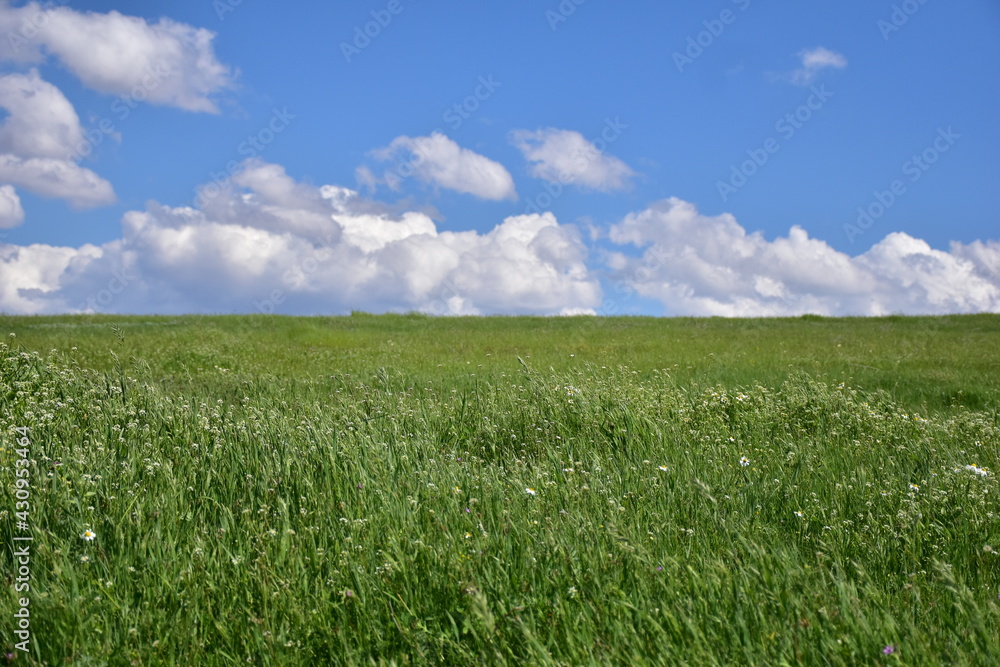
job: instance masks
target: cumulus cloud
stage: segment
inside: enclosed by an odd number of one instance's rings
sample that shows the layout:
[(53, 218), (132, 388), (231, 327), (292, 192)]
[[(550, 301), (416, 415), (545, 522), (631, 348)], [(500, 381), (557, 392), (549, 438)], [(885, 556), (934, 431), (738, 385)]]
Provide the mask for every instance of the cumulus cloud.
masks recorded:
[[(115, 196), (111, 184), (90, 170), (79, 166), (71, 157), (83, 136), (78, 117), (72, 105), (55, 86), (41, 79), (36, 70), (23, 74), (0, 75), (0, 104), (9, 114), (0, 124), (0, 182), (16, 185), (44, 196), (64, 199), (77, 207), (87, 207), (113, 203)], [(19, 218), (20, 201), (12, 189), (5, 199), (13, 207), (6, 226), (12, 226), (23, 220), (23, 210)]]
[(6, 109), (10, 115), (0, 125), (0, 152), (16, 154), (29, 157), (43, 157), (64, 159), (82, 139), (82, 132), (77, 112), (58, 88), (42, 79), (34, 69), (25, 74), (10, 74), (0, 77), (0, 106)]
[[(530, 175), (554, 183), (571, 184), (604, 192), (627, 189), (635, 174), (624, 162), (613, 156), (607, 155), (604, 151), (576, 131), (548, 128), (535, 131), (518, 130), (511, 133), (510, 141), (524, 156), (530, 164)], [(609, 139), (600, 139), (605, 144), (619, 136), (612, 131)], [(607, 129), (613, 130), (621, 125), (609, 122)]]
[[(397, 160), (397, 168), (385, 172), (382, 182), (397, 190), (400, 182), (412, 175), (425, 182), (489, 200), (518, 199), (512, 177), (502, 165), (459, 145), (441, 133), (434, 133), (430, 136), (418, 137), (399, 136), (386, 147), (373, 151), (372, 156), (384, 161)], [(356, 171), (360, 184), (370, 187), (374, 185), (373, 175), (365, 166)]]
[[(228, 186), (199, 199), (199, 208), (150, 205), (123, 215), (121, 238), (105, 244), (73, 247), (0, 245), (0, 312), (21, 313), (100, 312), (274, 312), (304, 314), (417, 310), (437, 314), (560, 314), (610, 312), (599, 278), (607, 277), (611, 299), (631, 292), (661, 302), (667, 314), (727, 316), (923, 314), (1000, 311), (1000, 241), (954, 243), (946, 252), (904, 233), (893, 233), (861, 255), (848, 256), (794, 226), (786, 236), (771, 240), (747, 231), (732, 215), (704, 216), (691, 204), (672, 197), (626, 216), (607, 231), (612, 247), (601, 266), (587, 267), (588, 247), (576, 226), (560, 224), (551, 213), (507, 217), (487, 233), (438, 231), (433, 219), (420, 211), (393, 212), (347, 188), (331, 185), (317, 187), (294, 180), (278, 165), (248, 159)], [(0, 220), (16, 192), (0, 186)]]
[(0, 182), (13, 183), (43, 196), (64, 199), (77, 208), (85, 208), (113, 203), (116, 199), (113, 190), (109, 183), (90, 170), (83, 168), (72, 162), (42, 158), (25, 159), (4, 153), (0, 158)]
[(150, 204), (145, 211), (130, 211), (122, 218), (123, 237), (106, 245), (75, 248), (0, 245), (0, 311), (19, 313), (74, 312), (226, 312), (345, 313), (355, 309), (375, 311), (421, 311), (442, 314), (593, 312), (600, 299), (599, 281), (585, 267), (587, 251), (575, 227), (560, 225), (552, 214), (509, 217), (489, 232), (439, 232), (433, 220), (419, 211), (394, 215), (379, 211), (350, 189), (334, 186), (313, 187), (291, 179), (280, 166), (249, 160), (231, 185), (196, 208)]
[(139, 17), (127, 16), (115, 11), (105, 13), (77, 11), (69, 7), (42, 6), (34, 1), (16, 9), (3, 2), (0, 6), (0, 32), (8, 36), (0, 45), (0, 59), (24, 62), (41, 62), (48, 56), (55, 57), (87, 87), (100, 92), (144, 99), (154, 104), (173, 106), (190, 111), (218, 113), (213, 96), (233, 86), (234, 72), (218, 61), (213, 48), (214, 33), (166, 18), (151, 23)]
[(768, 242), (760, 232), (748, 233), (731, 215), (703, 216), (692, 204), (672, 197), (628, 216), (610, 228), (611, 241), (645, 248), (639, 259), (614, 252), (607, 259), (621, 293), (634, 292), (661, 302), (669, 314), (736, 316), (792, 315), (806, 313), (829, 315), (865, 315), (1000, 312), (1000, 244), (978, 242), (968, 245), (954, 244), (949, 252), (932, 249), (926, 242), (903, 233), (892, 233), (865, 253), (854, 257), (837, 251), (823, 241), (810, 238), (801, 227), (793, 227), (787, 236)]
[(0, 229), (16, 227), (24, 220), (24, 212), (18, 195), (13, 187), (9, 185), (0, 185)]
[(805, 49), (799, 52), (801, 67), (793, 71), (790, 76), (791, 82), (800, 85), (807, 85), (813, 81), (821, 70), (828, 68), (841, 69), (847, 66), (847, 59), (842, 55), (822, 47), (817, 47), (812, 49)]

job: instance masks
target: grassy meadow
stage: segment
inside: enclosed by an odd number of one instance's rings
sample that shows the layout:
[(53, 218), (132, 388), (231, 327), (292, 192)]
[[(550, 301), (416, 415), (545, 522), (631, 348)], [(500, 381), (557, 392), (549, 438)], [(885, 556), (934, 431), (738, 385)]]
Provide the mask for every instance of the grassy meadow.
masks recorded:
[[(757, 319), (553, 318), (447, 318), (356, 315), (334, 318), (106, 316), (0, 317), (0, 538), (4, 552), (0, 663), (75, 665), (1000, 665), (1000, 316)], [(30, 652), (16, 651), (15, 539), (22, 517), (30, 527)], [(16, 474), (27, 467), (30, 486), (28, 516), (17, 516)]]

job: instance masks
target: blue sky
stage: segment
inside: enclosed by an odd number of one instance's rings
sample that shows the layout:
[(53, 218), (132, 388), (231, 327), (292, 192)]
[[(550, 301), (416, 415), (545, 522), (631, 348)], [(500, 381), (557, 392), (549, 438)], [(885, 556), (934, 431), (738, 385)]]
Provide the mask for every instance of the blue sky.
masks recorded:
[[(0, 312), (268, 312), (267, 296), (280, 291), (272, 310), (291, 313), (403, 310), (458, 313), (617, 313), (726, 315), (930, 313), (1000, 311), (999, 154), (1000, 6), (989, 0), (882, 2), (580, 2), (433, 3), (419, 0), (271, 5), (252, 1), (0, 3), (0, 75), (7, 78), (0, 149), (19, 173), (0, 177), (17, 202), (0, 213)], [(89, 149), (66, 160), (88, 192), (57, 191), (27, 176), (27, 160), (55, 159), (51, 141)], [(62, 99), (58, 119), (24, 106), (28, 89)], [(224, 188), (209, 208), (196, 200), (199, 189), (214, 182)], [(302, 272), (301, 263), (319, 251), (321, 267)], [(164, 68), (166, 84), (148, 78), (149, 66)], [(107, 287), (123, 266), (130, 278)], [(128, 228), (125, 217), (148, 221)]]

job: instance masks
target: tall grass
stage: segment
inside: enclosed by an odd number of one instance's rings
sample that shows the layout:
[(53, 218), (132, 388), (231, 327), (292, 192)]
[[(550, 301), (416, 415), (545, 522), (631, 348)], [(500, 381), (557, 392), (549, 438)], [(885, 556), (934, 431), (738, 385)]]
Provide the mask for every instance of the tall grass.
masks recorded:
[[(778, 386), (696, 383), (659, 369), (641, 373), (620, 365), (581, 364), (569, 371), (538, 369), (529, 359), (489, 374), (462, 364), (451, 382), (392, 368), (297, 381), (217, 370), (199, 392), (182, 391), (120, 353), (117, 369), (92, 371), (60, 352), (47, 356), (0, 344), (0, 425), (4, 495), (0, 541), (13, 545), (13, 450), (17, 427), (30, 427), (33, 493), (32, 650), (15, 660), (38, 664), (187, 665), (453, 664), (540, 665), (997, 664), (1000, 659), (1000, 489), (996, 478), (1000, 431), (996, 413), (961, 409), (940, 415), (913, 413), (885, 391), (869, 391), (795, 372)], [(15, 609), (17, 596), (9, 585), (2, 590), (3, 609)], [(4, 639), (13, 637), (11, 612), (0, 619)]]
[[(473, 390), (475, 381), (519, 371), (518, 355), (535, 368), (576, 375), (588, 364), (613, 368), (625, 362), (645, 380), (666, 369), (679, 384), (700, 383), (777, 388), (792, 374), (803, 373), (835, 383), (845, 380), (866, 391), (884, 390), (906, 409), (945, 414), (956, 409), (995, 410), (1000, 403), (1000, 314), (935, 317), (728, 319), (617, 317), (529, 317), (439, 318), (417, 315), (354, 315), (347, 317), (196, 316), (0, 316), (0, 334), (16, 333), (16, 343), (43, 354), (59, 348), (80, 366), (113, 372), (114, 361), (107, 352), (112, 346), (124, 362), (133, 355), (147, 362), (158, 384), (213, 399), (232, 385), (232, 379), (322, 381), (332, 375), (368, 376), (380, 367), (392, 368), (416, 387), (430, 380), (462, 390)], [(124, 346), (112, 339), (111, 326), (118, 326), (126, 338)]]

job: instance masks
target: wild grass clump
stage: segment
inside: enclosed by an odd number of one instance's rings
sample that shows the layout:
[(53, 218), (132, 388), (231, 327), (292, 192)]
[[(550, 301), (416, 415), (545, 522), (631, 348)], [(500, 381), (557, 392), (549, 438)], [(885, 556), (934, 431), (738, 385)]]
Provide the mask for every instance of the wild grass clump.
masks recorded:
[[(795, 374), (778, 387), (682, 383), (666, 372), (639, 375), (626, 367), (587, 366), (573, 373), (537, 372), (528, 360), (516, 370), (450, 384), (389, 370), (292, 382), (259, 376), (229, 377), (216, 400), (163, 386), (139, 363), (102, 373), (0, 344), (0, 425), (4, 495), (0, 540), (13, 545), (13, 458), (18, 426), (30, 429), (32, 554), (31, 611), (33, 653), (16, 657), (30, 664), (194, 665), (445, 664), (695, 664), (996, 664), (1000, 658), (1000, 490), (996, 477), (1000, 435), (996, 414), (964, 410), (936, 416), (901, 408), (889, 395)], [(3, 609), (15, 609), (19, 595), (4, 587)], [(3, 614), (3, 637), (12, 637), (12, 615)]]

